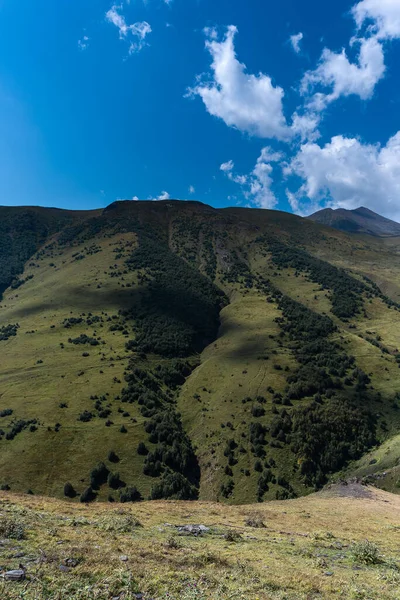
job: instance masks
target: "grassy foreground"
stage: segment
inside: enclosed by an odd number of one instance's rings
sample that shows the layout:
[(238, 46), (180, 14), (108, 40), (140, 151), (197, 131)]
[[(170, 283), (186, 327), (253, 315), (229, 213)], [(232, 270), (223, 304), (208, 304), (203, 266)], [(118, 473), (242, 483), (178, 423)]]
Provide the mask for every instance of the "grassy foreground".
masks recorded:
[[(380, 490), (349, 484), (301, 499), (244, 506), (231, 506), (202, 502), (151, 502), (109, 505), (98, 503), (86, 506), (40, 497), (0, 493), (0, 564), (3, 571), (17, 568), (20, 563), (26, 568), (26, 580), (21, 582), (0, 580), (0, 598), (5, 599), (135, 599), (270, 599), (392, 599), (399, 598), (400, 573), (398, 559), (400, 524), (399, 516), (400, 498)], [(175, 525), (202, 524), (211, 529), (198, 537), (180, 534)]]

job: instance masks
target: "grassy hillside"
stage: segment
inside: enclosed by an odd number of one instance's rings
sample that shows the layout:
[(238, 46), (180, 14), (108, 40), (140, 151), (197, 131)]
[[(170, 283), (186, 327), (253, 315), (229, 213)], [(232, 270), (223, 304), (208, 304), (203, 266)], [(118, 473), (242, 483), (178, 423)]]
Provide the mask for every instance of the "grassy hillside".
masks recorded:
[[(0, 484), (14, 491), (73, 497), (85, 499), (194, 498), (240, 503), (297, 497), (319, 488), (330, 478), (400, 432), (398, 343), (400, 323), (400, 241), (349, 235), (286, 213), (240, 209), (216, 210), (199, 203), (161, 202), (121, 202), (94, 213), (74, 213), (38, 211), (26, 227), (36, 240), (20, 255), (16, 277), (8, 278), (0, 308), (1, 387), (0, 426)], [(18, 215), (13, 215), (7, 228), (14, 233)], [(389, 466), (395, 466), (398, 456), (394, 449)], [(0, 261), (9, 259), (0, 251)]]
[[(118, 506), (100, 505), (80, 505), (42, 497), (20, 496), (4, 492), (0, 494), (2, 544), (0, 549), (2, 573), (23, 566), (26, 578), (20, 582), (0, 579), (0, 593), (4, 600), (18, 598), (55, 600), (61, 598), (96, 598), (100, 600), (115, 598), (152, 600), (209, 600), (214, 599), (305, 600), (320, 598), (378, 599), (387, 600), (398, 598), (399, 574), (398, 547), (398, 529), (399, 497), (367, 487), (350, 485), (337, 487), (302, 499), (258, 505), (226, 506), (214, 503), (157, 502)], [(198, 536), (180, 530), (179, 526), (201, 525), (208, 529)]]

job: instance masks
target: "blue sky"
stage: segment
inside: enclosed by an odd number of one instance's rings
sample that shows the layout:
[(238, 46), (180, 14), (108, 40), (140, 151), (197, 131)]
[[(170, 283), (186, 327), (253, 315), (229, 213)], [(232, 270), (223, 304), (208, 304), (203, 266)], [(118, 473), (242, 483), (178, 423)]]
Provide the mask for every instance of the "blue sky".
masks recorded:
[(400, 43), (400, 0), (329, 1), (311, 0), (123, 0), (113, 2), (109, 0), (0, 0), (0, 203), (4, 205), (32, 204), (76, 209), (102, 207), (118, 199), (166, 197), (197, 200), (217, 206), (237, 205), (282, 209), (305, 215), (325, 206), (353, 208), (363, 205), (400, 221), (400, 92), (399, 75)]

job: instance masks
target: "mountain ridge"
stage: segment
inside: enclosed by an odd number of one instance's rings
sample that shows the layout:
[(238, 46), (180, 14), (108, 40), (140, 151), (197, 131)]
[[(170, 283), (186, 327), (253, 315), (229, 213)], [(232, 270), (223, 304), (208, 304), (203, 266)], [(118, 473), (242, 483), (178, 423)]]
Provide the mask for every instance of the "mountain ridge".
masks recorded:
[(378, 214), (365, 207), (361, 207), (351, 210), (341, 208), (335, 209), (329, 208), (323, 209), (307, 217), (309, 219), (319, 223), (333, 227), (337, 229), (351, 233), (364, 233), (377, 236), (400, 236), (400, 224)]

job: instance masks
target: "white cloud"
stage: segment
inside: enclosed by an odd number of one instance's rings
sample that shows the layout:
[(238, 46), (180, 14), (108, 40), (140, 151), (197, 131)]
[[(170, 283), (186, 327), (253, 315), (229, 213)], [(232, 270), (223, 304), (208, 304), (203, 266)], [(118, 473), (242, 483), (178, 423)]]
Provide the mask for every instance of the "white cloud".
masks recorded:
[(83, 39), (78, 40), (78, 48), (83, 51), (87, 49), (89, 45), (89, 42), (90, 38), (86, 35), (81, 38)]
[(140, 199), (136, 196), (134, 196), (133, 198), (132, 196), (132, 201), (137, 201)]
[(356, 64), (350, 62), (344, 49), (339, 54), (325, 48), (323, 52), (318, 67), (313, 71), (308, 71), (305, 75), (302, 82), (302, 91), (304, 95), (316, 87), (331, 88), (331, 92), (327, 94), (318, 92), (311, 98), (310, 106), (317, 111), (321, 111), (331, 102), (342, 96), (348, 96), (354, 94), (365, 100), (372, 96), (376, 85), (383, 76), (385, 72), (384, 55), (382, 45), (374, 36), (367, 39), (353, 40), (354, 44), (358, 42), (361, 46)]
[(301, 49), (301, 42), (303, 39), (303, 33), (299, 32), (298, 34), (292, 35), (291, 35), (289, 39), (293, 49), (295, 53), (299, 54)]
[(400, 4), (399, 0), (363, 0), (353, 7), (352, 12), (358, 27), (361, 28), (365, 22), (374, 21), (371, 28), (379, 39), (394, 39), (400, 37)]
[(395, 220), (400, 220), (400, 131), (391, 138), (385, 146), (364, 144), (357, 139), (335, 136), (323, 147), (311, 142), (304, 144), (284, 172), (288, 175), (294, 174), (302, 178), (305, 182), (296, 193), (297, 211), (310, 209), (310, 200), (313, 211), (322, 206), (340, 207), (353, 209), (362, 205)]
[(256, 75), (247, 73), (245, 65), (239, 62), (236, 56), (234, 45), (234, 38), (238, 28), (232, 25), (228, 27), (226, 35), (222, 41), (218, 41), (215, 29), (206, 30), (207, 39), (205, 45), (212, 58), (212, 74), (211, 81), (207, 81), (204, 76), (200, 77), (197, 85), (188, 92), (189, 96), (200, 96), (210, 114), (221, 119), (229, 126), (258, 137), (265, 138), (289, 139), (291, 135), (290, 129), (287, 125), (283, 112), (282, 104), (284, 93), (282, 88), (274, 86), (269, 76), (262, 73)]
[(349, 41), (350, 47), (359, 46), (359, 51), (355, 61), (351, 62), (345, 49), (338, 52), (325, 48), (316, 69), (306, 72), (302, 82), (301, 90), (303, 95), (307, 96), (305, 111), (312, 114), (322, 113), (330, 103), (342, 96), (356, 95), (366, 101), (373, 96), (377, 84), (384, 76), (386, 72), (383, 42), (391, 39), (400, 38), (400, 0), (361, 0), (351, 10), (358, 30), (357, 35)]
[(170, 199), (170, 194), (166, 191), (162, 191), (160, 195), (157, 198), (157, 200), (166, 200)]
[(220, 170), (226, 173), (230, 172), (233, 170), (234, 166), (234, 164), (232, 160), (230, 160), (226, 162), (221, 164), (220, 166)]
[(193, 185), (190, 185), (188, 189), (189, 193), (189, 194), (193, 195), (195, 193), (195, 189)]
[(208, 38), (210, 40), (217, 40), (218, 38), (218, 33), (217, 28), (213, 26), (214, 27), (204, 27), (203, 32), (207, 39)]
[(258, 160), (260, 160), (263, 162), (279, 162), (283, 157), (283, 156), (281, 152), (274, 151), (271, 147), (267, 146), (263, 148), (262, 147), (261, 154)]
[(299, 214), (302, 212), (300, 207), (300, 203), (298, 198), (294, 192), (293, 194), (290, 190), (286, 189), (286, 195), (288, 199), (290, 205), (294, 213)]
[(233, 169), (234, 171), (234, 162), (231, 160), (229, 161), (220, 165), (220, 170), (232, 181), (240, 185), (245, 185), (247, 182), (247, 176), (243, 175), (238, 175), (234, 174)]
[(239, 175), (234, 172), (234, 164), (232, 160), (222, 164), (219, 169), (232, 181), (241, 186), (243, 195), (249, 202), (252, 206), (263, 208), (273, 208), (277, 203), (277, 199), (271, 188), (273, 181), (272, 176), (273, 168), (270, 163), (279, 161), (283, 156), (279, 153), (274, 151), (269, 147), (263, 148), (254, 168), (249, 175)]
[(145, 40), (146, 36), (152, 31), (151, 26), (145, 21), (139, 22), (129, 25), (127, 24), (124, 16), (118, 12), (122, 10), (122, 5), (113, 5), (111, 9), (106, 14), (106, 20), (117, 27), (119, 31), (119, 39), (130, 41), (129, 54), (140, 51), (146, 43)]
[(292, 123), (291, 128), (294, 135), (303, 141), (307, 140), (314, 141), (320, 137), (320, 134), (318, 128), (320, 121), (320, 115), (311, 108), (307, 108), (303, 115), (299, 115), (296, 111), (292, 116)]

